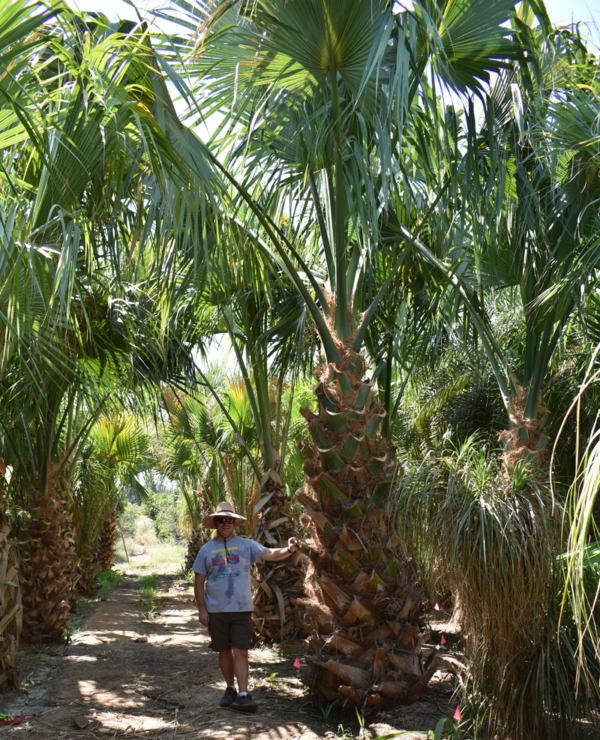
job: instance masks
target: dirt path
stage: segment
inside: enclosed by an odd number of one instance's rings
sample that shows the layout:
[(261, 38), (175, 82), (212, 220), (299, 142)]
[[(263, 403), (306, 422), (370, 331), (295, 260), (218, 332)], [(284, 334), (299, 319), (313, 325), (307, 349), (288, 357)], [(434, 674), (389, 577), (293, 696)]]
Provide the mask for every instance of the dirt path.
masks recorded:
[[(259, 714), (249, 716), (219, 708), (218, 704), (224, 688), (215, 655), (210, 649), (207, 631), (199, 626), (195, 607), (183, 589), (186, 584), (164, 577), (160, 583), (166, 590), (154, 601), (159, 614), (144, 614), (135, 576), (126, 576), (119, 586), (94, 608), (70, 646), (31, 655), (23, 694), (0, 695), (1, 711), (12, 714), (25, 714), (29, 718), (23, 725), (2, 729), (3, 737), (23, 735), (32, 738), (179, 738), (189, 737), (270, 740), (304, 740), (357, 734), (352, 717), (336, 730), (331, 718), (320, 717), (309, 703), (293, 665), (294, 656), (280, 654), (273, 650), (250, 651), (253, 696), (259, 705)], [(392, 731), (397, 727), (423, 730), (433, 728), (442, 713), (440, 704), (424, 701), (410, 707), (399, 726), (396, 715), (392, 726), (383, 717), (367, 731), (371, 737)], [(425, 738), (424, 733), (411, 733), (402, 738)]]

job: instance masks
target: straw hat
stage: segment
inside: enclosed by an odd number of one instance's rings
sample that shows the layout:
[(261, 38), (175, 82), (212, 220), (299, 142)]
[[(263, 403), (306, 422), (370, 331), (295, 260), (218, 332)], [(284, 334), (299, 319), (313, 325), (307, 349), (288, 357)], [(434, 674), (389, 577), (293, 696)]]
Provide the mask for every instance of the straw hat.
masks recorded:
[(204, 516), (202, 522), (202, 526), (209, 528), (216, 528), (216, 525), (214, 521), (214, 516), (233, 517), (234, 519), (233, 527), (235, 527), (246, 521), (246, 518), (234, 512), (233, 508), (229, 502), (220, 502), (217, 506), (213, 513)]

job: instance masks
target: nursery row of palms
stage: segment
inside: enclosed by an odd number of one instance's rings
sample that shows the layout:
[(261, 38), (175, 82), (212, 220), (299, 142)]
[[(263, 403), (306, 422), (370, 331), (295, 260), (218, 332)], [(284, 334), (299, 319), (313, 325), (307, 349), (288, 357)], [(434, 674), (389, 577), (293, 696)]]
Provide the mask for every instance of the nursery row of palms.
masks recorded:
[[(125, 473), (134, 480), (144, 444), (138, 432), (117, 419), (124, 402), (138, 404), (146, 398), (148, 385), (180, 362), (169, 347), (169, 328), (158, 329), (157, 292), (144, 279), (148, 265), (158, 262), (166, 202), (173, 190), (191, 179), (169, 136), (175, 120), (160, 75), (151, 67), (149, 42), (134, 24), (123, 24), (120, 34), (103, 19), (83, 19), (64, 8), (47, 8), (40, 3), (2, 3), (2, 151), (0, 275), (1, 337), (0, 385), (3, 403), (1, 434), (3, 525), (7, 517), (20, 545), (24, 632), (30, 639), (62, 637), (77, 586), (85, 588), (97, 569), (96, 543), (114, 503), (116, 476)], [(147, 198), (156, 212), (152, 229), (147, 229)], [(3, 665), (3, 680), (15, 679), (15, 666)], [(3, 660), (9, 645), (5, 639), (1, 655)]]
[[(575, 29), (553, 29), (542, 2), (421, 0), (408, 10), (382, 1), (258, 0), (176, 4), (158, 17), (179, 24), (179, 33), (159, 34), (150, 27), (25, 3), (3, 3), (1, 106), (0, 380), (3, 404), (0, 436), (5, 506), (22, 542), (25, 624), (31, 635), (59, 635), (65, 624), (75, 579), (93, 577), (94, 547), (114, 509), (117, 483), (156, 463), (144, 458), (144, 433), (127, 428), (123, 411), (132, 408), (164, 426), (160, 467), (182, 484), (192, 510), (228, 492), (249, 515), (250, 533), (276, 543), (296, 530), (293, 506), (302, 506), (309, 569), (302, 592), (300, 562), (287, 573), (262, 572), (264, 613), (275, 603), (281, 633), (295, 625), (314, 632), (311, 684), (327, 698), (370, 711), (390, 700), (411, 700), (437, 668), (436, 660), (414, 661), (426, 638), (420, 619), (425, 602), (402, 553), (416, 553), (424, 576), (457, 594), (464, 612), (472, 702), (496, 707), (476, 716), (494, 735), (540, 737), (559, 715), (565, 734), (598, 703), (594, 653), (559, 622), (562, 489), (551, 500), (546, 481), (552, 438), (598, 336), (596, 283), (598, 162), (596, 61)], [(473, 431), (502, 431), (503, 457), (488, 446), (477, 452), (423, 459), (449, 436), (461, 442)], [(199, 358), (217, 337), (227, 337), (238, 371), (227, 383), (203, 371)], [(297, 388), (315, 373), (315, 398), (304, 400), (303, 475), (290, 461), (299, 438)], [(401, 642), (406, 659), (368, 648), (369, 637)], [(562, 487), (573, 479), (569, 435), (559, 469)], [(399, 526), (389, 527), (395, 484), (399, 483)], [(588, 657), (579, 694), (570, 691), (581, 658)], [(170, 95), (178, 95), (187, 113), (178, 116)], [(44, 594), (36, 593), (40, 573), (49, 573)], [(212, 133), (204, 144), (196, 133), (207, 125)], [(306, 480), (295, 504), (289, 497)]]
[[(407, 390), (426, 366), (435, 374), (453, 349), (486, 379), (505, 450), (502, 460), (483, 469), (474, 502), (442, 474), (442, 488), (406, 484), (400, 489), (400, 530), (434, 575), (444, 560), (455, 577), (446, 583), (462, 598), (476, 696), (494, 696), (494, 711), (483, 711), (483, 721), (500, 734), (540, 737), (559, 715), (566, 733), (574, 728), (573, 716), (595, 710), (598, 674), (593, 668), (575, 693), (579, 665), (594, 644), (571, 650), (572, 629), (560, 640), (560, 568), (548, 552), (560, 553), (562, 535), (556, 525), (564, 495), (552, 501), (543, 482), (552, 422), (595, 341), (597, 186), (595, 61), (576, 32), (554, 32), (541, 3), (522, 4), (508, 26), (509, 8), (498, 2), (482, 19), (483, 4), (417, 4), (414, 11), (396, 14), (382, 5), (379, 26), (372, 5), (342, 9), (297, 2), (284, 6), (269, 2), (244, 10), (224, 3), (208, 20), (198, 8), (183, 17), (182, 26), (202, 23), (203, 33), (184, 65), (194, 99), (191, 117), (209, 114), (221, 121), (211, 139), (227, 163), (213, 162), (230, 184), (236, 228), (207, 268), (218, 285), (232, 285), (228, 259), (244, 238), (256, 255), (268, 256), (282, 278), (257, 290), (279, 290), (283, 279), (302, 299), (262, 331), (265, 343), (271, 339), (274, 367), (286, 337), (308, 350), (313, 325), (325, 355), (317, 370), (318, 414), (305, 410), (313, 445), (304, 445), (305, 470), (316, 497), (303, 496), (312, 542), (336, 553), (318, 560), (310, 587), (336, 614), (320, 616), (323, 628), (352, 643), (339, 621), (361, 582), (376, 590), (392, 555), (377, 514), (395, 468), (384, 437), (395, 438), (390, 423), (402, 410)], [(353, 681), (335, 665), (319, 662), (314, 677), (326, 696), (375, 707), (379, 696), (362, 673)], [(478, 123), (472, 102), (462, 118), (439, 94), (478, 92), (489, 71), (498, 72)], [(174, 64), (190, 51), (183, 37), (165, 42), (165, 54), (175, 46)], [(382, 543), (356, 560), (357, 540)], [(362, 382), (364, 347), (373, 372), (371, 383)], [(365, 403), (375, 378), (379, 404)], [(334, 595), (326, 586), (332, 573), (339, 577)], [(483, 588), (490, 567), (499, 577)], [(443, 491), (457, 491), (453, 509)], [(281, 302), (277, 293), (270, 302), (277, 312)], [(467, 472), (479, 463), (467, 456)], [(235, 301), (244, 287), (234, 282)], [(460, 472), (462, 462), (445, 461)]]

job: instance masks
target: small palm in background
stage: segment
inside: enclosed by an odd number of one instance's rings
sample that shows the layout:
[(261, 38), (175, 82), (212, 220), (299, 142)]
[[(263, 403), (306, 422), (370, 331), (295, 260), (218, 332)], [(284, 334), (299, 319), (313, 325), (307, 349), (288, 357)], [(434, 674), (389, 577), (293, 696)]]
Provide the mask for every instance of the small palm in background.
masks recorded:
[(143, 500), (146, 496), (145, 487), (137, 480), (141, 474), (153, 468), (155, 462), (151, 452), (150, 437), (145, 428), (144, 420), (127, 413), (116, 413), (111, 416), (102, 416), (93, 428), (81, 455), (81, 463), (77, 470), (77, 478), (73, 493), (73, 516), (76, 532), (76, 549), (80, 562), (81, 581), (79, 588), (89, 594), (97, 589), (96, 577), (101, 570), (110, 570), (113, 560), (117, 530), (117, 506), (119, 498), (123, 496), (125, 487), (129, 487)]

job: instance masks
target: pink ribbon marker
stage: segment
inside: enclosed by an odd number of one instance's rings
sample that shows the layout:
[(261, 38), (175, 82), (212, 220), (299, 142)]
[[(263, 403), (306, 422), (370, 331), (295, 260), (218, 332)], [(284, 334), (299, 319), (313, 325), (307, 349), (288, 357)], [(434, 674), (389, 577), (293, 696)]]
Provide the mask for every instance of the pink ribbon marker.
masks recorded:
[(27, 717), (24, 714), (19, 716), (14, 716), (12, 719), (0, 720), (0, 726), (15, 725), (23, 723)]
[(295, 668), (300, 668), (301, 666), (301, 664), (298, 657), (297, 656), (293, 664)]
[(434, 606), (434, 610), (439, 611), (440, 609), (439, 605), (437, 602)]
[(446, 641), (444, 635), (442, 634), (441, 640), (440, 644), (442, 645), (446, 644)]
[(462, 721), (462, 718), (459, 705), (458, 705), (454, 714), (453, 719), (459, 722)]

